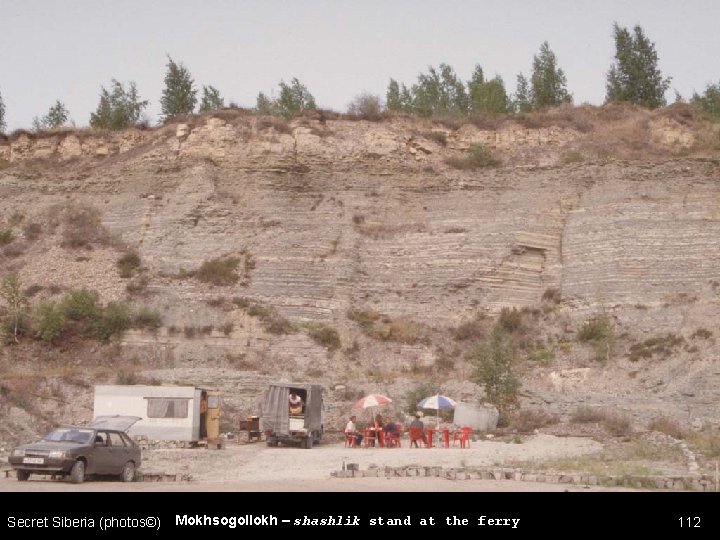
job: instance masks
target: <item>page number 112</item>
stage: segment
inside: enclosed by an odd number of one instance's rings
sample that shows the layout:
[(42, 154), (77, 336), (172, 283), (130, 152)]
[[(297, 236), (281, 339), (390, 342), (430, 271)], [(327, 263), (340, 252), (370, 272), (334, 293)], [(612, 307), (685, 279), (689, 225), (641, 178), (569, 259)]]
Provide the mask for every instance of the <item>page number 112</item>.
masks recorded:
[(680, 517), (680, 527), (693, 528), (697, 527), (698, 529), (700, 526), (700, 517)]

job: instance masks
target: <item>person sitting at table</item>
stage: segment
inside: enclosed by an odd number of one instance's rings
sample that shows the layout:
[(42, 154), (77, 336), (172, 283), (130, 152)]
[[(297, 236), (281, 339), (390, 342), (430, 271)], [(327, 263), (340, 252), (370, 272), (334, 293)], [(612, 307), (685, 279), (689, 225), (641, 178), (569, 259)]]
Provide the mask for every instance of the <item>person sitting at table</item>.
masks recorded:
[(377, 414), (374, 421), (373, 428), (376, 430), (382, 430), (384, 425), (383, 422), (383, 418), (381, 414)]
[(352, 415), (346, 425), (344, 432), (345, 432), (346, 436), (354, 436), (356, 443), (356, 447), (360, 447), (363, 437), (363, 435), (357, 431), (356, 422), (356, 415)]
[(385, 424), (383, 428), (385, 445), (388, 449), (394, 447), (399, 440), (399, 430), (397, 424), (388, 417), (385, 420)]
[[(409, 428), (414, 430), (419, 429), (422, 435), (419, 439), (427, 446), (427, 440), (426, 435), (424, 429), (424, 423), (420, 420), (422, 413), (418, 410), (415, 414), (415, 419), (409, 424)], [(418, 447), (417, 439), (411, 439), (410, 444), (412, 446), (414, 442), (415, 447)]]

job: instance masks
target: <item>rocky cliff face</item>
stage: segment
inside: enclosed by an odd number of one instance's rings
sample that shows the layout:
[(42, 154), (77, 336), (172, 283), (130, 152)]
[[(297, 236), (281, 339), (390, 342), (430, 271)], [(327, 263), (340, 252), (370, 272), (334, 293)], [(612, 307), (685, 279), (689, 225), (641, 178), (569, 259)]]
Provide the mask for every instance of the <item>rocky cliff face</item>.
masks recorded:
[[(563, 413), (579, 401), (620, 405), (649, 416), (654, 402), (676, 414), (704, 417), (717, 399), (720, 376), (715, 335), (720, 334), (720, 161), (715, 148), (698, 143), (718, 134), (658, 113), (585, 110), (579, 118), (564, 113), (545, 125), (449, 126), (407, 118), (378, 123), (316, 117), (284, 122), (227, 111), (155, 130), (105, 134), (76, 132), (36, 135), (20, 134), (0, 145), (0, 210), (15, 239), (0, 256), (0, 272), (18, 272), (26, 286), (42, 287), (38, 299), (83, 286), (97, 290), (105, 302), (129, 297), (162, 313), (163, 325), (157, 332), (133, 331), (126, 333), (119, 356), (137, 358), (148, 372), (169, 381), (181, 380), (247, 388), (230, 402), (249, 413), (268, 378), (310, 378), (350, 386), (334, 397), (340, 415), (356, 392), (381, 390), (401, 396), (415, 380), (436, 379), (460, 399), (481, 396), (482, 390), (467, 381), (471, 368), (466, 358), (474, 343), (454, 338), (453, 329), (482, 315), (493, 319), (503, 307), (525, 308), (534, 339), (555, 350), (553, 362), (531, 366), (525, 377), (526, 401), (552, 403)], [(85, 250), (64, 248), (52, 217), (72, 203), (95, 207), (116, 242)], [(613, 318), (620, 337), (605, 363), (596, 362), (574, 334), (583, 321), (601, 312)], [(666, 332), (681, 335), (688, 343), (660, 362), (630, 362), (626, 356), (633, 344)], [(238, 257), (240, 279), (231, 286), (213, 286), (185, 276), (206, 261), (221, 257)], [(146, 289), (132, 296), (115, 263), (125, 247), (136, 248), (145, 269)], [(480, 142), (503, 161), (499, 169), (458, 170), (445, 163)], [(275, 333), (248, 305), (258, 305), (295, 324), (295, 331)], [(311, 337), (314, 323), (337, 331), (341, 342), (339, 350)], [(37, 240), (28, 239), (21, 223), (41, 223), (43, 232)], [(562, 302), (541, 309), (544, 293), (556, 290)], [(379, 319), (372, 331), (358, 323), (358, 314)], [(18, 352), (7, 346), (2, 352), (6, 368)], [(692, 334), (705, 327), (714, 336), (693, 341)], [(452, 364), (437, 364), (450, 354)]]

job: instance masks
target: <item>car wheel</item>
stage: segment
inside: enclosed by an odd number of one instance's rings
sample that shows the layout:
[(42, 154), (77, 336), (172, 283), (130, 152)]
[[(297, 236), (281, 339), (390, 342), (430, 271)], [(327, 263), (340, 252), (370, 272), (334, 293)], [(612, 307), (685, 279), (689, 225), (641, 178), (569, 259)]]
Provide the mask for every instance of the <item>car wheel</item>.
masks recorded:
[(135, 464), (129, 460), (124, 466), (122, 472), (120, 476), (123, 482), (133, 482), (135, 478)]
[(17, 470), (16, 472), (17, 480), (20, 481), (26, 481), (28, 480), (30, 476), (30, 472), (25, 470)]
[(72, 483), (78, 484), (83, 482), (85, 478), (85, 463), (81, 460), (79, 460), (74, 463), (70, 472), (70, 478)]

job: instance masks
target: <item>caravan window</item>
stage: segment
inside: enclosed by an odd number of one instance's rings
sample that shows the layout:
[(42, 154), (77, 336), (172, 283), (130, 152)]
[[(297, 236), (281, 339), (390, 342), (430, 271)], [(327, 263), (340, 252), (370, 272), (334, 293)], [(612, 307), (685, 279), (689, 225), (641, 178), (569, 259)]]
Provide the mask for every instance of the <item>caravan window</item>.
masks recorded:
[(148, 400), (147, 415), (150, 418), (188, 418), (188, 398), (145, 398)]

